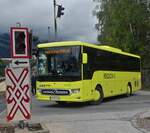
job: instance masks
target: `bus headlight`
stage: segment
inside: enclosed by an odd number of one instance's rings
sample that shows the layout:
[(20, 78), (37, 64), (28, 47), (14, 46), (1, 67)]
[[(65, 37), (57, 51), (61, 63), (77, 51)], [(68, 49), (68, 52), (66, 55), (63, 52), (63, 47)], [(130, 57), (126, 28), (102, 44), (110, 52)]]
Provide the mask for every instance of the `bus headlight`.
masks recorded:
[(38, 93), (41, 93), (41, 90), (40, 89), (36, 89), (37, 94)]
[(79, 93), (80, 91), (79, 87), (78, 89), (71, 89), (71, 93)]

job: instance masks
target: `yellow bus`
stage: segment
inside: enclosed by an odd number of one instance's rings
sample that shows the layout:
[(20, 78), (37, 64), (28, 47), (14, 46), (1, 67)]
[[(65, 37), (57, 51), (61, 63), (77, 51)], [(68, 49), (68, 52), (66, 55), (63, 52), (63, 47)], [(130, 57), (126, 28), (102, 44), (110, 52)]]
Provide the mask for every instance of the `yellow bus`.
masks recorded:
[(140, 56), (121, 51), (122, 50), (108, 46), (99, 45), (95, 45), (87, 43), (76, 41), (69, 41), (67, 42), (59, 42), (40, 44), (38, 46), (38, 75), (36, 81), (36, 98), (39, 100), (56, 101), (57, 103), (74, 102), (85, 102), (89, 101), (93, 104), (97, 104), (101, 103), (104, 98), (123, 94), (127, 94), (128, 96), (137, 91), (141, 88), (141, 66), (140, 68), (141, 61)]

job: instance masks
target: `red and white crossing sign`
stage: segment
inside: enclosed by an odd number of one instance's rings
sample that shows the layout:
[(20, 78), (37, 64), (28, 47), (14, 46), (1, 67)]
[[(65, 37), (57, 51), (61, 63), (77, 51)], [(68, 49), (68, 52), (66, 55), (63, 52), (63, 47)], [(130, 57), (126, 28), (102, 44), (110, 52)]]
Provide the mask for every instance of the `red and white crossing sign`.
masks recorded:
[(6, 80), (7, 90), (6, 88), (6, 93), (7, 111), (7, 120), (10, 121), (14, 121), (27, 120), (31, 118), (30, 107), (31, 98), (30, 97), (30, 76), (29, 69), (28, 67), (26, 68), (6, 68), (5, 72)]

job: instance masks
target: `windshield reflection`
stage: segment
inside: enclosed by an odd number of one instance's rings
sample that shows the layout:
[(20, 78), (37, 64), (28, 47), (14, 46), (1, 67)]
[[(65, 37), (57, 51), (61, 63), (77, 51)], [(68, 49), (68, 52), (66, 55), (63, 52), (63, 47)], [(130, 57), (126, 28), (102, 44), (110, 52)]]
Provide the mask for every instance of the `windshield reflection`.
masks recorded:
[(80, 46), (74, 46), (72, 47), (57, 47), (44, 49), (40, 49), (39, 53), (38, 64), (38, 71), (39, 75), (48, 75), (52, 76), (56, 75), (69, 76), (79, 76), (81, 72), (81, 61), (80, 50)]

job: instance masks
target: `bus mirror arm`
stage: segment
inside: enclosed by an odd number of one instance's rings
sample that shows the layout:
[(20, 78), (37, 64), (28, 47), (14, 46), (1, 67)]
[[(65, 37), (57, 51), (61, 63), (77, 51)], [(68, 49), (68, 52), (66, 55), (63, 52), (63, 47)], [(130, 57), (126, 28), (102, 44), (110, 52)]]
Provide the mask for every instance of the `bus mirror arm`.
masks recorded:
[(83, 53), (82, 56), (82, 62), (83, 64), (87, 64), (88, 62), (88, 57), (87, 53)]

